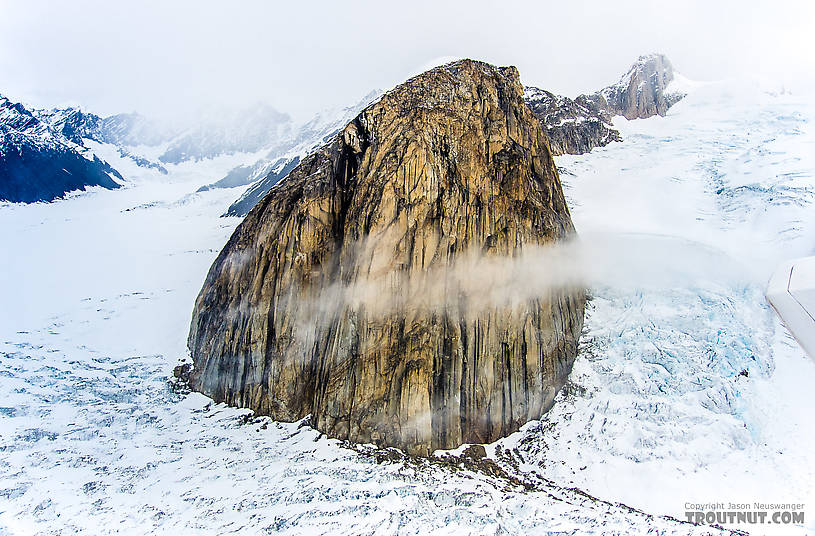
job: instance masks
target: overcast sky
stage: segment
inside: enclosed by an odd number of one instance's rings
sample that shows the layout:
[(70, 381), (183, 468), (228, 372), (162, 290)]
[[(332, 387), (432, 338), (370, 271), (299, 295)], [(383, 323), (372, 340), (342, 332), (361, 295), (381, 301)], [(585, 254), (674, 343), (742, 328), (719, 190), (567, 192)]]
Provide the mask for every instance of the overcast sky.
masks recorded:
[(194, 110), (212, 104), (236, 103), (241, 106), (263, 101), (299, 116), (324, 108), (353, 104), (373, 88), (387, 89), (440, 57), (469, 57), (519, 67), (523, 82), (571, 96), (597, 89), (616, 80), (640, 54), (654, 51), (665, 52), (678, 70), (690, 78), (704, 80), (747, 75), (781, 78), (791, 85), (815, 73), (815, 1), (647, 1), (469, 2), (424, 1), (380, 2), (254, 1), (72, 1), (0, 0), (0, 94), (40, 107), (75, 104), (102, 114), (137, 111), (152, 115)]

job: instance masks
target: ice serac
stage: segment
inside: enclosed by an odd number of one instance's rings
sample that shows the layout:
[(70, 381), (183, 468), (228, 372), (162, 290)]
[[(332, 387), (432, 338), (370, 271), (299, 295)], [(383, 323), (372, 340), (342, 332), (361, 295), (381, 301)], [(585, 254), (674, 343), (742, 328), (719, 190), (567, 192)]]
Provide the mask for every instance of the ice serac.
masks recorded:
[(568, 239), (575, 233), (546, 136), (524, 99), (517, 69), (463, 59), (426, 72), (393, 89), (354, 118), (329, 144), (308, 156), (251, 210), (212, 265), (195, 305), (188, 343), (194, 363), (191, 386), (218, 401), (246, 407), (279, 420), (292, 421), (311, 414), (314, 427), (336, 438), (400, 447), (417, 455), (466, 443), (486, 443), (508, 434), (547, 411), (571, 370), (583, 322), (585, 290), (562, 287), (537, 296), (486, 305), (446, 276), (455, 270), (459, 279), (480, 275), (455, 268), (462, 259), (502, 259), (521, 256), (525, 250)]

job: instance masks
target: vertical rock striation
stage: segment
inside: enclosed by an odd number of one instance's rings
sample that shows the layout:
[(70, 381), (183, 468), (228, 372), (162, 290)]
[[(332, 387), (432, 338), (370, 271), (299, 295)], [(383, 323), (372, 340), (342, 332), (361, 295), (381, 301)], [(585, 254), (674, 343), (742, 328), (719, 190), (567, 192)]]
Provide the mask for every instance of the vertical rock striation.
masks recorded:
[(546, 294), (487, 305), (456, 282), (472, 277), (478, 289), (478, 264), (456, 264), (464, 258), (516, 258), (523, 250), (568, 239), (574, 231), (546, 136), (525, 101), (517, 70), (464, 60), (428, 71), (395, 88), (359, 114), (329, 144), (306, 158), (252, 209), (213, 264), (194, 307), (189, 344), (194, 363), (191, 385), (216, 400), (249, 408), (280, 420), (297, 420), (311, 413), (313, 426), (333, 437), (400, 447), (418, 455), (467, 443), (490, 442), (546, 412), (570, 372), (583, 322), (585, 295), (582, 289), (554, 288)]

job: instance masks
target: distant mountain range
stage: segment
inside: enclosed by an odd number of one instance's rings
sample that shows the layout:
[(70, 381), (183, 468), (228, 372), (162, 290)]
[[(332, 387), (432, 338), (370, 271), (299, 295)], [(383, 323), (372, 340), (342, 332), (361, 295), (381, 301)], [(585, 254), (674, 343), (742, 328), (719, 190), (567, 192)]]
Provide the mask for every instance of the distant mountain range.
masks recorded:
[(280, 112), (265, 104), (259, 103), (251, 107), (234, 111), (215, 113), (203, 118), (197, 125), (179, 132), (169, 140), (166, 149), (159, 158), (162, 163), (169, 164), (178, 163), (189, 160), (197, 160), (210, 158), (225, 154), (244, 152), (250, 153), (265, 150), (285, 150), (292, 137), (296, 136), (296, 128), (288, 115)]
[[(166, 174), (168, 166), (188, 161), (211, 159), (222, 155), (241, 153), (263, 155), (252, 164), (237, 166), (226, 175), (199, 189), (233, 188), (251, 185), (228, 209), (224, 216), (243, 216), (305, 157), (328, 140), (352, 118), (382, 95), (374, 90), (353, 106), (323, 112), (303, 123), (296, 123), (287, 115), (267, 105), (260, 104), (230, 112), (210, 112), (193, 126), (184, 128), (170, 127), (135, 113), (121, 114), (103, 117), (75, 108), (60, 108), (48, 110), (29, 109), (0, 95), (0, 200), (16, 202), (52, 201), (71, 191), (93, 186), (116, 189), (127, 180), (122, 174), (96, 155), (86, 140), (114, 146), (121, 157)], [(580, 154), (622, 139), (612, 123), (613, 116), (620, 115), (631, 119), (662, 115), (684, 95), (672, 87), (676, 76), (668, 59), (663, 54), (641, 56), (618, 82), (592, 94), (571, 99), (534, 87), (526, 87), (524, 98), (546, 131), (554, 154)]]
[(326, 111), (317, 115), (302, 127), (295, 141), (295, 145), (285, 155), (281, 156), (271, 153), (248, 169), (245, 175), (236, 168), (231, 171), (226, 177), (211, 186), (231, 184), (230, 180), (241, 176), (244, 184), (255, 184), (230, 206), (224, 216), (245, 216), (268, 192), (276, 184), (285, 177), (306, 156), (327, 142), (354, 117), (364, 108), (381, 96), (381, 91), (372, 91), (355, 105), (337, 110)]

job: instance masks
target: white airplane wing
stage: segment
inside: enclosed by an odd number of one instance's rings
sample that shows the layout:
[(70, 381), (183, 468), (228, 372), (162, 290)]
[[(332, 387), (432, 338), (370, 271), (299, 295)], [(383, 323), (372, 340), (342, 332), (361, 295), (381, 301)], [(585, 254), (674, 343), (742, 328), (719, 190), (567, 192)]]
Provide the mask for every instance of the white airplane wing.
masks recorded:
[(788, 329), (811, 358), (815, 359), (815, 257), (808, 257), (790, 261), (781, 266), (770, 279), (766, 293), (766, 297), (778, 314)]

